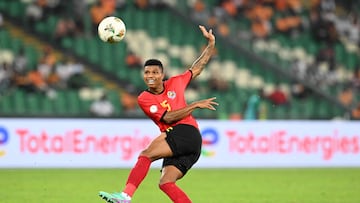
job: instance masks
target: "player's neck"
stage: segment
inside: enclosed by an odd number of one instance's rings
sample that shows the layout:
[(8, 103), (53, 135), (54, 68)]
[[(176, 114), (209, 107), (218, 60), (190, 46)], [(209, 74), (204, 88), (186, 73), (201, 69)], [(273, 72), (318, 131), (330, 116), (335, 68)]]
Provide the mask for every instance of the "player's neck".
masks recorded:
[(162, 84), (158, 86), (153, 88), (148, 88), (148, 91), (154, 94), (161, 94), (164, 90), (164, 85)]

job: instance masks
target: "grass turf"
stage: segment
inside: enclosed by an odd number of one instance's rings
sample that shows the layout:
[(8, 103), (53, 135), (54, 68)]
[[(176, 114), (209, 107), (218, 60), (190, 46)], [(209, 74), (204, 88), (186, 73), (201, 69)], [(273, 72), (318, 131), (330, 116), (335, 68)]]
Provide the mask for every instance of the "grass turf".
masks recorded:
[[(318, 169), (192, 169), (185, 178), (179, 181), (178, 185), (184, 189), (192, 199), (194, 203), (216, 203), (220, 202), (233, 203), (360, 203), (360, 168), (320, 168)], [(96, 203), (104, 202), (97, 195), (100, 190), (111, 192), (122, 189), (130, 169), (0, 169), (0, 203), (16, 203), (20, 202), (35, 203), (43, 202), (50, 203), (75, 203), (79, 202)], [(157, 184), (160, 173), (158, 169), (152, 169), (133, 198), (133, 203), (160, 203), (171, 202), (158, 188)]]

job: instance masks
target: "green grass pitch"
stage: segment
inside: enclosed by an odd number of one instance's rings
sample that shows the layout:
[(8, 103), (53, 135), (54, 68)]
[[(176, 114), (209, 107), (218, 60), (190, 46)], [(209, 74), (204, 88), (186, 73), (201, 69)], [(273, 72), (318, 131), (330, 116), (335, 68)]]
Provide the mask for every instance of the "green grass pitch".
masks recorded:
[[(195, 203), (217, 203), (221, 202), (228, 203), (360, 203), (360, 168), (316, 168), (314, 169), (192, 169), (185, 178), (179, 181), (178, 185), (184, 189)], [(22, 202), (31, 203), (76, 203), (80, 202), (93, 203), (99, 203), (104, 202), (97, 195), (100, 190), (111, 192), (122, 189), (130, 169), (0, 169), (0, 203), (18, 203)], [(133, 203), (162, 203), (171, 202), (158, 188), (157, 184), (160, 174), (159, 169), (152, 169), (133, 198)]]

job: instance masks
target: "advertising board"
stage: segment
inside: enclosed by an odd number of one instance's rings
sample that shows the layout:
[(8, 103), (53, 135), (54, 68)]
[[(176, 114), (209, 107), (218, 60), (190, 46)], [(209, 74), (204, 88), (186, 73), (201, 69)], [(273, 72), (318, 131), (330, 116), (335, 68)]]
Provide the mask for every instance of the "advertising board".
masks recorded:
[[(203, 139), (202, 155), (195, 167), (208, 168), (261, 167), (360, 167), (360, 122), (326, 121), (234, 121), (200, 120), (199, 124)], [(66, 168), (73, 167), (114, 167), (125, 168), (132, 167), (142, 149), (146, 147), (154, 137), (161, 133), (152, 121), (146, 120), (89, 119), (0, 119), (0, 168), (29, 168), (62, 167)], [(157, 167), (161, 166), (161, 161), (155, 161), (152, 166)]]

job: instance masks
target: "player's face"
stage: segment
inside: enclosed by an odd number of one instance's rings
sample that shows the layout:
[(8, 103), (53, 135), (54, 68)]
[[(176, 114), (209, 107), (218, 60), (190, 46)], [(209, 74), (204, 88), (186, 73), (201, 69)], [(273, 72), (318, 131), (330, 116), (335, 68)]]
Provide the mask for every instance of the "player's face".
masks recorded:
[(145, 66), (144, 69), (144, 76), (143, 74), (144, 81), (149, 88), (153, 88), (162, 87), (162, 83), (164, 76), (164, 74), (159, 66), (155, 65), (151, 65), (149, 66)]

